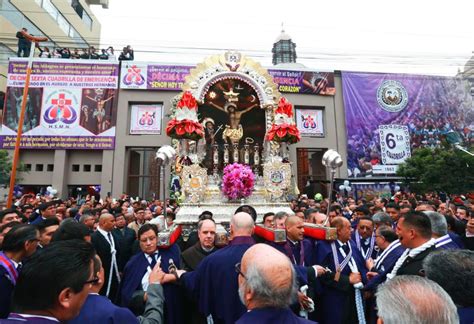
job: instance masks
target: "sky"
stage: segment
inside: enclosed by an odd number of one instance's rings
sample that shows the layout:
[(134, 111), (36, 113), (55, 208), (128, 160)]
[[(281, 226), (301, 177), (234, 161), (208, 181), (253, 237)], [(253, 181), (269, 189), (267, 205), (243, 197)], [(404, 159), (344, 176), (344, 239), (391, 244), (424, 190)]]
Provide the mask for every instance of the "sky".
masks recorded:
[(271, 48), (283, 28), (297, 45), (298, 62), (313, 70), (331, 70), (410, 73), (448, 75), (455, 75), (471, 56), (474, 49), (474, 32), (472, 16), (474, 9), (474, 1), (405, 0), (389, 1), (355, 0), (303, 1), (298, 0), (286, 1), (276, 0), (206, 1), (109, 0), (109, 9), (104, 9), (99, 6), (91, 6), (102, 25), (101, 36), (102, 47), (113, 46), (118, 50), (129, 44), (135, 49), (135, 61), (197, 64), (207, 56), (219, 54), (229, 49), (236, 50), (255, 59), (265, 66), (271, 66)]

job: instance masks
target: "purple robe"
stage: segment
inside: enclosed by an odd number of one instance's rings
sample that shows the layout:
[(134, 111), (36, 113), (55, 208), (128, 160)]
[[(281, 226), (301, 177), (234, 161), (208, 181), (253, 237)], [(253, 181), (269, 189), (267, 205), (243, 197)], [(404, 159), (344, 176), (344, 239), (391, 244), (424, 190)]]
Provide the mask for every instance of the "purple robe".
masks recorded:
[(474, 323), (474, 307), (458, 307), (457, 311), (459, 316), (460, 324), (470, 324)]
[(114, 323), (123, 323), (138, 324), (139, 322), (137, 318), (128, 308), (123, 307), (119, 307), (113, 304), (107, 297), (96, 294), (89, 294), (78, 316), (68, 322), (68, 324), (79, 324), (84, 323), (91, 324)]
[[(367, 254), (371, 246), (371, 241), (372, 237), (367, 240), (360, 237), (360, 250), (359, 250), (363, 256)], [(375, 248), (375, 236), (374, 238), (373, 247), (372, 251), (370, 255), (370, 258), (375, 259), (377, 256), (377, 252)], [(357, 246), (357, 230), (356, 228), (352, 234), (351, 233), (351, 238)]]
[[(134, 292), (142, 289), (141, 281), (147, 270), (149, 263), (143, 252), (140, 252), (133, 256), (125, 266), (120, 290), (121, 304), (123, 306), (128, 306)], [(165, 323), (183, 323), (183, 315), (181, 302), (182, 300), (182, 293), (177, 285), (170, 283), (162, 285), (165, 299), (164, 315), (165, 314)], [(175, 244), (167, 249), (158, 249), (161, 260), (161, 267), (164, 272), (168, 273), (169, 261), (171, 258), (179, 269), (180, 267), (180, 248)]]
[(451, 236), (448, 234), (447, 234), (443, 236), (436, 239), (435, 238), (436, 243), (435, 245), (437, 250), (440, 249), (460, 249), (460, 247), (457, 243), (453, 241)]
[(304, 324), (317, 323), (296, 316), (289, 308), (261, 308), (255, 309), (245, 313), (235, 324), (272, 324), (276, 323), (295, 324)]
[(233, 239), (228, 246), (215, 252), (204, 259), (195, 271), (186, 273), (181, 278), (186, 289), (198, 303), (199, 311), (206, 316), (212, 315), (214, 323), (234, 323), (247, 311), (241, 302), (238, 293), (238, 274), (235, 270), (235, 265), (241, 261), (243, 255), (254, 243), (253, 237), (247, 236), (238, 236)]
[[(387, 253), (383, 261), (376, 265), (376, 270), (379, 274), (371, 279), (363, 289), (366, 290), (376, 291), (379, 284), (383, 283), (386, 279), (386, 275), (391, 272), (395, 264), (405, 250), (405, 249), (401, 244)], [(396, 240), (394, 244), (398, 245), (399, 240)], [(390, 250), (390, 247), (386, 248)], [(382, 252), (380, 255), (384, 254)]]
[(7, 319), (0, 319), (0, 324), (8, 324), (6, 323), (13, 324), (25, 323), (40, 324), (51, 324), (53, 323), (56, 324), (60, 322), (50, 319), (33, 315), (23, 316), (21, 315), (23, 314), (10, 313), (10, 314)]
[[(349, 265), (342, 269), (340, 276), (339, 281), (334, 281), (334, 275), (336, 272), (331, 244), (329, 241), (320, 241), (316, 248), (316, 264), (327, 267), (332, 271), (333, 275), (320, 278), (322, 286), (320, 297), (321, 302), (319, 308), (321, 323), (326, 323), (337, 324), (354, 317), (355, 307), (355, 292), (353, 287), (349, 282), (349, 276), (351, 272)], [(349, 241), (352, 251), (352, 256), (362, 277), (364, 284), (366, 279), (366, 270), (365, 261), (353, 241)], [(339, 263), (342, 263), (344, 258), (339, 250), (339, 244), (336, 240), (336, 249), (338, 256)]]

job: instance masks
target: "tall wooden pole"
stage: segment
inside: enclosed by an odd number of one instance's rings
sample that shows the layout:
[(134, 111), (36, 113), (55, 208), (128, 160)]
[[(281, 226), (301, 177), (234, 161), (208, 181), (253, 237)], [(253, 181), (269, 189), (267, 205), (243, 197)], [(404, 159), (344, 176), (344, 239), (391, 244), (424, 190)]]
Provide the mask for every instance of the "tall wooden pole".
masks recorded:
[(11, 208), (13, 201), (13, 195), (16, 177), (16, 172), (19, 160), (20, 146), (25, 113), (26, 109), (30, 79), (34, 54), (35, 45), (41, 41), (45, 41), (48, 39), (44, 37), (34, 37), (24, 32), (23, 31), (23, 35), (30, 40), (31, 44), (30, 53), (27, 66), (25, 83), (24, 87), (22, 103), (19, 121), (18, 122), (18, 127), (14, 153), (11, 174), (9, 191), (7, 203), (7, 208)]

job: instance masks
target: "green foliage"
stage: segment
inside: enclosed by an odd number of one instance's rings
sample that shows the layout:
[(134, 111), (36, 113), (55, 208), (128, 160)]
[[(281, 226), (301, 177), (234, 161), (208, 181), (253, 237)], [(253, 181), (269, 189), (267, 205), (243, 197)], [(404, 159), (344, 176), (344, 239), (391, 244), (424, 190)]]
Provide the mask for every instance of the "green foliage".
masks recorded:
[(474, 190), (474, 158), (468, 154), (458, 150), (442, 148), (435, 149), (425, 148), (419, 148), (414, 151), (411, 158), (407, 159), (404, 164), (400, 164), (397, 175), (403, 177), (406, 184), (409, 184), (411, 189), (416, 192), (423, 193), (431, 191), (443, 191), (449, 194), (462, 194)]
[[(6, 150), (0, 150), (0, 186), (9, 186), (11, 170), (12, 168), (12, 161)], [(21, 164), (17, 167), (17, 172), (24, 172), (26, 171), (23, 164), (19, 163)], [(16, 181), (20, 180), (22, 179), (18, 177), (18, 173), (17, 174)]]

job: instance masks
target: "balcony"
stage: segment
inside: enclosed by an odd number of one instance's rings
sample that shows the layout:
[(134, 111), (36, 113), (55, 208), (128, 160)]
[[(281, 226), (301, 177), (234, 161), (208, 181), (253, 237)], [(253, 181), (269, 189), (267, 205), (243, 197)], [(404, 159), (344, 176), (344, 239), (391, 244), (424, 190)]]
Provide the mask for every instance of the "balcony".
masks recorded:
[(103, 9), (108, 9), (109, 4), (109, 0), (86, 0), (86, 2), (90, 5), (101, 5)]

